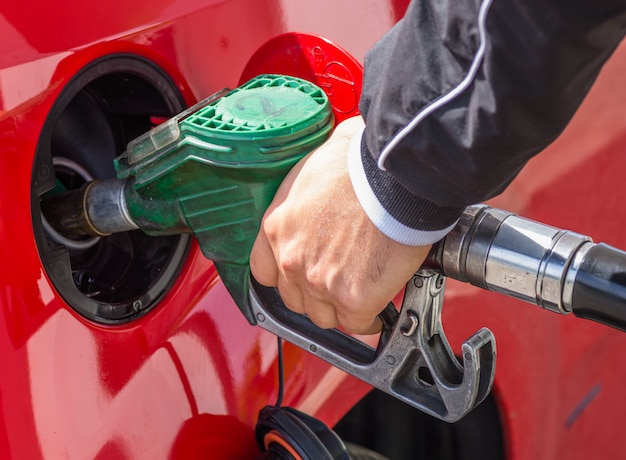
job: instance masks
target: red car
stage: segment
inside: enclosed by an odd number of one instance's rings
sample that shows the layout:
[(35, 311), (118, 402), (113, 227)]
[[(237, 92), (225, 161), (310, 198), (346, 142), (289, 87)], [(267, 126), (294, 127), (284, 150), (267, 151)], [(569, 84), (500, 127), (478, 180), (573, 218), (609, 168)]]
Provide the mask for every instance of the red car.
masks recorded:
[[(3, 263), (0, 272), (0, 458), (10, 459), (254, 459), (262, 454), (254, 434), (260, 410), (279, 398), (277, 338), (246, 321), (194, 240), (186, 236), (149, 237), (138, 231), (78, 242), (63, 239), (41, 219), (40, 201), (54, 187), (76, 188), (93, 178), (114, 178), (113, 162), (129, 141), (192, 104), (225, 87), (236, 88), (249, 60), (262, 45), (284, 32), (299, 31), (325, 36), (362, 61), (365, 52), (403, 13), (407, 1), (349, 0), (302, 2), (291, 0), (114, 1), (104, 2), (8, 2), (0, 8), (0, 177), (0, 252)], [(490, 459), (617, 458), (626, 448), (620, 420), (626, 403), (619, 395), (626, 372), (621, 346), (626, 346), (626, 335), (608, 327), (572, 317), (562, 317), (509, 298), (449, 280), (442, 314), (447, 334), (454, 348), (483, 325), (494, 331), (498, 346), (498, 368), (491, 396), (458, 423), (443, 423), (387, 396), (295, 346), (284, 344), (285, 391), (281, 402), (323, 422), (345, 440), (392, 458)], [(624, 190), (626, 118), (621, 115), (626, 89), (621, 81), (626, 60), (623, 46), (614, 55), (568, 129), (548, 150), (535, 159), (493, 205), (554, 226), (568, 228), (617, 247), (626, 248)], [(371, 453), (355, 458), (377, 458)]]

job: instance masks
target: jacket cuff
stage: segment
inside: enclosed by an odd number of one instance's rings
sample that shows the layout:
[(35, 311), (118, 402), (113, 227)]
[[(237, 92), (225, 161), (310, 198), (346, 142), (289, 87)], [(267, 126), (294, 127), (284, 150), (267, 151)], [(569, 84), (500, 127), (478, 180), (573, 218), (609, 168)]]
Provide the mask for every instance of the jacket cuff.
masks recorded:
[(421, 246), (435, 243), (447, 235), (454, 227), (464, 208), (441, 206), (412, 194), (389, 173), (379, 169), (365, 142), (365, 132), (353, 137), (348, 154), (348, 167), (352, 184), (360, 204), (369, 218), (380, 231), (388, 237), (402, 244), (413, 246)]

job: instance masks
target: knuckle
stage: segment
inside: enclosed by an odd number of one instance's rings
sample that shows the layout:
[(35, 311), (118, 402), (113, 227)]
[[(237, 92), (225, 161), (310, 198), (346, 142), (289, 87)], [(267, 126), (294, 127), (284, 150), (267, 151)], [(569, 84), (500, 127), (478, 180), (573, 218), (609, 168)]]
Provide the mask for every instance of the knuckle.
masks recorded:
[(337, 307), (337, 309), (347, 316), (352, 315), (358, 311), (363, 299), (361, 299), (359, 295), (351, 289), (345, 287), (340, 289), (339, 289), (334, 292), (334, 302)]
[(300, 264), (298, 258), (292, 254), (288, 252), (287, 254), (281, 254), (279, 265), (282, 272), (286, 277), (291, 278), (299, 272), (300, 268)]
[(329, 291), (328, 289), (326, 280), (323, 274), (318, 270), (307, 270), (307, 283), (309, 290), (314, 297), (321, 298), (326, 298)]

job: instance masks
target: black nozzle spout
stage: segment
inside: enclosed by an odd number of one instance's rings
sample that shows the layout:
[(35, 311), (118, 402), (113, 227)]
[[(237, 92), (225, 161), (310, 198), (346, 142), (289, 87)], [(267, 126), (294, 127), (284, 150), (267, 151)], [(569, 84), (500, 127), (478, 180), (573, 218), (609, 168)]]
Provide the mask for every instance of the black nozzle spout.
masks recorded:
[(89, 219), (86, 213), (86, 209), (84, 205), (86, 197), (86, 192), (90, 183), (86, 183), (81, 188), (62, 192), (44, 198), (41, 203), (41, 207), (42, 215), (52, 227), (55, 230), (65, 237), (74, 240), (78, 240), (88, 236), (104, 236), (92, 230), (89, 224)]
[(62, 235), (71, 239), (79, 239), (89, 236), (107, 236), (111, 234), (137, 229), (138, 227), (130, 216), (126, 207), (125, 193), (126, 181), (115, 179), (101, 181), (93, 181), (85, 184), (79, 189), (66, 191), (42, 199), (41, 207), (43, 216), (54, 229)]

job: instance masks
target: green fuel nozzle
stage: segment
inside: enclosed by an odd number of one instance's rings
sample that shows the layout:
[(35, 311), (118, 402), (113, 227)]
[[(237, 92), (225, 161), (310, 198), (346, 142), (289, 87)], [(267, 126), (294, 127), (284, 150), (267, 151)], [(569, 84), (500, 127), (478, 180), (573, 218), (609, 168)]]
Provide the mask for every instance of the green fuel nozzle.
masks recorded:
[(139, 229), (150, 235), (193, 233), (197, 239), (203, 254), (214, 262), (218, 272), (228, 290), (250, 323), (256, 324), (248, 299), (249, 271), (249, 256), (263, 216), (281, 182), (295, 163), (324, 142), (332, 131), (334, 119), (331, 106), (325, 93), (312, 83), (298, 78), (280, 75), (260, 75), (232, 91), (224, 90), (206, 99), (129, 143), (126, 151), (114, 161), (118, 179), (90, 182), (77, 193), (68, 192), (55, 195), (41, 205), (49, 222), (62, 233), (74, 238)]

